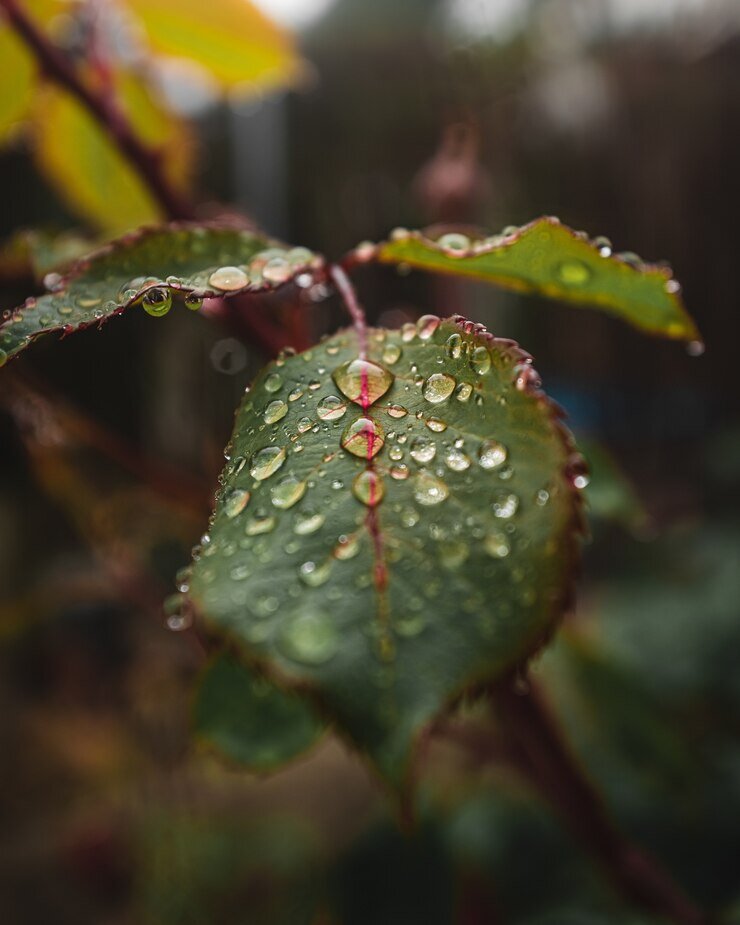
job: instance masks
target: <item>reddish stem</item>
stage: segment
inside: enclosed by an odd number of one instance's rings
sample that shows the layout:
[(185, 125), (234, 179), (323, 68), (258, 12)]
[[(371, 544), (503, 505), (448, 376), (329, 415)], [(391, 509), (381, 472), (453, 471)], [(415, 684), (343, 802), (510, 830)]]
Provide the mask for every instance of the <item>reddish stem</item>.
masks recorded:
[(338, 291), (351, 318), (358, 337), (359, 354), (362, 359), (367, 359), (367, 347), (368, 339), (366, 315), (358, 300), (353, 286), (346, 273), (342, 267), (335, 264), (330, 267), (328, 272)]
[(36, 25), (16, 0), (0, 0), (0, 5), (9, 23), (32, 51), (45, 75), (71, 93), (104, 128), (147, 186), (165, 214), (172, 219), (189, 219), (193, 217), (193, 208), (171, 184), (164, 172), (160, 153), (142, 142), (135, 133), (113, 98), (103, 88), (93, 88), (84, 84), (69, 59), (47, 37)]
[(656, 859), (627, 840), (610, 819), (599, 795), (570, 752), (540, 696), (531, 686), (527, 693), (517, 693), (508, 682), (494, 686), (491, 694), (507, 736), (507, 741), (517, 767), (552, 804), (572, 832), (598, 860), (615, 889), (631, 903), (680, 925), (707, 925), (708, 919), (672, 880)]

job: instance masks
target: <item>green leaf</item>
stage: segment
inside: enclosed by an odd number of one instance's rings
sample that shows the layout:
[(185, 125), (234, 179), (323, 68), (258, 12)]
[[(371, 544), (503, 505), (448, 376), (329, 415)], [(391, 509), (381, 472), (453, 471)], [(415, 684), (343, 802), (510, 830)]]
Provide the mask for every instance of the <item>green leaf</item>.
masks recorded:
[(325, 728), (305, 702), (294, 694), (283, 691), (264, 678), (258, 676), (234, 657), (226, 654), (217, 657), (207, 668), (198, 691), (194, 712), (195, 735), (227, 757), (255, 772), (273, 771), (314, 744)]
[[(147, 222), (156, 222), (163, 218), (160, 208), (148, 188), (109, 135), (83, 106), (66, 92), (48, 86), (34, 101), (33, 150), (37, 165), (72, 211), (111, 235), (122, 233)], [(162, 107), (138, 77), (120, 70), (114, 76), (114, 94), (137, 135), (154, 150), (160, 152), (165, 175), (178, 190), (187, 188), (192, 167), (193, 144), (184, 125)]]
[(362, 365), (357, 333), (346, 330), (304, 354), (283, 356), (262, 371), (238, 413), (212, 525), (192, 569), (190, 598), (211, 629), (224, 633), (283, 686), (307, 692), (335, 720), (340, 731), (371, 756), (389, 780), (401, 782), (416, 737), (441, 708), (470, 685), (500, 676), (537, 650), (550, 635), (567, 599), (577, 554), (581, 504), (577, 489), (580, 459), (522, 350), (457, 317), (446, 321), (428, 315), (399, 331), (371, 331), (367, 366)]
[(650, 524), (650, 517), (634, 486), (617, 461), (604, 445), (594, 440), (587, 440), (579, 436), (578, 441), (579, 447), (587, 461), (590, 479), (585, 495), (589, 512), (592, 517), (619, 523), (627, 530), (637, 535), (644, 534)]
[(29, 300), (0, 326), (0, 365), (26, 347), (38, 336), (55, 330), (67, 333), (101, 322), (135, 304), (140, 304), (151, 314), (159, 316), (168, 312), (174, 295), (184, 297), (189, 308), (199, 308), (203, 298), (269, 290), (316, 266), (318, 258), (305, 248), (290, 249), (255, 232), (234, 227), (177, 223), (165, 227), (145, 229), (112, 242), (74, 265), (67, 276), (56, 280), (55, 292)]
[(289, 34), (273, 23), (249, 0), (213, 0), (206, 6), (199, 0), (125, 0), (125, 4), (134, 12), (146, 31), (148, 39), (154, 49), (167, 55), (185, 58), (202, 66), (225, 88), (263, 88), (291, 84), (301, 73), (302, 67)]
[(8, 27), (0, 24), (0, 61), (2, 61), (4, 76), (0, 84), (0, 144), (11, 133), (16, 123), (24, 117), (31, 97), (32, 84), (35, 74), (35, 66), (32, 58), (24, 46)]
[(680, 288), (668, 267), (645, 264), (633, 254), (612, 254), (611, 245), (604, 239), (589, 240), (583, 233), (571, 230), (552, 217), (542, 217), (520, 228), (506, 229), (504, 233), (488, 237), (471, 237), (466, 234), (448, 231), (441, 235), (397, 229), (391, 239), (372, 248), (362, 244), (355, 253), (358, 261), (376, 259), (383, 263), (402, 264), (427, 270), (474, 278), (519, 291), (532, 292), (578, 305), (590, 305), (620, 318), (647, 332), (676, 339), (697, 340), (700, 336), (680, 297)]

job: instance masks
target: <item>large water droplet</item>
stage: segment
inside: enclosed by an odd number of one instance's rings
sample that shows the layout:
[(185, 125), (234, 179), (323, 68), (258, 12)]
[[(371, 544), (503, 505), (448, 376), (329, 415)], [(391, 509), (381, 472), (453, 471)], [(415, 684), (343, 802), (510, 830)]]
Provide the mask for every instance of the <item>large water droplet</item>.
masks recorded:
[(306, 483), (293, 476), (288, 476), (275, 485), (271, 489), (271, 497), (273, 505), (281, 509), (288, 509), (297, 503), (304, 496), (306, 489)]
[(334, 371), (333, 378), (337, 386), (346, 397), (364, 407), (371, 405), (389, 390), (394, 380), (393, 374), (388, 370), (372, 362), (358, 358), (344, 364)]
[(345, 414), (347, 405), (339, 397), (332, 395), (323, 397), (317, 407), (317, 413), (320, 419), (331, 421), (339, 419)]
[(430, 376), (423, 385), (423, 397), (428, 401), (435, 404), (443, 402), (451, 395), (455, 388), (456, 382), (454, 378), (448, 374), (444, 373), (435, 373)]
[(382, 449), (385, 439), (382, 428), (371, 418), (360, 417), (345, 428), (341, 440), (341, 446), (348, 452), (363, 459), (371, 459)]
[(475, 373), (479, 375), (485, 375), (491, 370), (491, 357), (488, 348), (484, 346), (478, 346), (473, 351), (470, 360), (470, 364)]
[(409, 451), (412, 458), (421, 463), (428, 463), (434, 459), (436, 452), (436, 445), (434, 441), (424, 436), (419, 436), (411, 443)]
[(250, 472), (253, 477), (258, 480), (262, 480), (266, 479), (276, 472), (284, 463), (286, 456), (286, 452), (285, 448), (272, 446), (263, 448), (256, 452), (252, 458), (250, 468)]
[(295, 533), (299, 535), (309, 535), (314, 533), (325, 523), (325, 517), (322, 513), (308, 509), (296, 512), (293, 527)]
[(353, 493), (357, 499), (367, 506), (372, 507), (380, 503), (384, 495), (385, 490), (383, 480), (374, 470), (369, 469), (362, 472), (354, 479), (352, 487)]
[(469, 458), (460, 448), (452, 447), (445, 453), (444, 460), (445, 464), (453, 471), (464, 471), (469, 468), (471, 462)]
[(293, 660), (310, 665), (319, 665), (325, 663), (335, 655), (339, 648), (340, 639), (333, 621), (330, 617), (324, 614), (300, 614), (291, 619), (283, 628), (278, 637), (278, 645), (284, 655)]
[(458, 401), (467, 402), (472, 394), (473, 388), (470, 383), (462, 382), (457, 388), (455, 392), (455, 396)]
[(244, 510), (248, 503), (250, 498), (250, 492), (246, 490), (237, 488), (231, 490), (226, 497), (224, 504), (224, 511), (227, 517), (234, 518)]
[(569, 259), (559, 264), (556, 269), (556, 273), (561, 282), (567, 285), (583, 285), (591, 278), (591, 271), (586, 264), (579, 260), (573, 259)]
[(249, 280), (245, 271), (238, 267), (232, 266), (223, 266), (214, 271), (209, 278), (209, 284), (220, 291), (235, 291), (243, 288), (248, 285)]
[(264, 385), (265, 390), (270, 393), (276, 393), (282, 386), (282, 378), (279, 373), (274, 372), (271, 373), (265, 378)]
[(383, 348), (382, 359), (384, 363), (391, 365), (395, 364), (400, 358), (402, 354), (401, 346), (393, 343), (389, 343)]
[(273, 531), (276, 522), (275, 518), (263, 511), (258, 511), (247, 521), (244, 531), (247, 536), (252, 536), (264, 534)]
[(277, 285), (286, 281), (290, 278), (294, 270), (288, 260), (280, 256), (275, 256), (264, 264), (261, 271), (263, 279), (269, 283)]
[(449, 336), (445, 343), (445, 351), (450, 358), (457, 359), (461, 358), (463, 347), (463, 343), (461, 335), (457, 333), (454, 333)]
[(145, 293), (142, 299), (142, 304), (146, 312), (153, 317), (160, 317), (166, 315), (169, 311), (172, 305), (172, 295), (170, 289), (163, 287), (157, 287), (149, 290)]
[(414, 483), (414, 497), (421, 504), (427, 506), (435, 505), (440, 503), (448, 497), (449, 493), (447, 486), (443, 481), (428, 473), (424, 472), (420, 472), (416, 477)]
[(287, 415), (288, 406), (283, 400), (276, 400), (269, 403), (266, 407), (263, 414), (264, 421), (268, 424), (272, 424), (277, 422)]
[(419, 318), (416, 325), (416, 331), (419, 338), (423, 341), (429, 340), (440, 325), (441, 320), (437, 315), (427, 314)]
[(506, 461), (508, 454), (506, 447), (497, 441), (493, 440), (487, 440), (482, 443), (478, 450), (478, 457), (479, 465), (485, 469), (492, 469), (501, 465)]

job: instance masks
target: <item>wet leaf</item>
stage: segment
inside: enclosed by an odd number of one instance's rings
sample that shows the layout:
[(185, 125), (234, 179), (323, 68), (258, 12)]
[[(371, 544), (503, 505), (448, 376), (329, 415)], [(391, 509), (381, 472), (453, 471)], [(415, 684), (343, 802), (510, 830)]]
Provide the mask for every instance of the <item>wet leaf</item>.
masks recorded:
[(531, 292), (578, 305), (589, 305), (614, 315), (649, 333), (689, 341), (699, 339), (700, 335), (685, 309), (680, 294), (680, 287), (667, 267), (643, 263), (635, 254), (613, 254), (607, 238), (590, 240), (582, 233), (573, 231), (551, 217), (543, 217), (521, 227), (488, 237), (471, 237), (464, 233), (450, 232), (432, 237), (398, 228), (391, 239), (370, 250), (361, 244), (357, 257), (480, 279), (508, 289)]
[(388, 778), (400, 782), (417, 735), (443, 705), (473, 682), (494, 678), (516, 666), (547, 639), (565, 603), (577, 553), (580, 512), (578, 458), (523, 351), (467, 322), (426, 316), (401, 331), (372, 331), (365, 362), (355, 332), (345, 331), (304, 354), (283, 356), (262, 371), (239, 411), (213, 521), (190, 580), (190, 598), (210, 628), (225, 633), (284, 687), (306, 691), (333, 717), (346, 736), (367, 751)]
[[(79, 102), (63, 91), (48, 87), (37, 95), (34, 105), (34, 153), (38, 166), (71, 210), (109, 234), (121, 233), (144, 223), (157, 221), (164, 217), (149, 190), (109, 136)], [(145, 85), (134, 75), (124, 72), (115, 74), (115, 95), (138, 136), (162, 155), (165, 175), (177, 189), (187, 188), (192, 166), (193, 145), (188, 132), (182, 123), (160, 105)]]
[(263, 291), (274, 288), (306, 270), (317, 258), (303, 247), (290, 249), (255, 232), (234, 227), (182, 223), (143, 230), (119, 239), (74, 264), (66, 277), (46, 281), (54, 286), (54, 292), (28, 301), (0, 326), (0, 365), (26, 347), (36, 336), (53, 331), (68, 333), (104, 320), (135, 304), (155, 316), (167, 314), (175, 299), (193, 309), (199, 308), (204, 297)]
[(199, 0), (125, 0), (125, 4), (134, 12), (146, 31), (149, 41), (154, 49), (167, 55), (184, 58), (203, 66), (224, 87), (261, 88), (290, 84), (299, 75), (301, 64), (289, 35), (271, 21), (248, 0), (213, 0), (206, 6)]
[(305, 701), (276, 687), (266, 679), (261, 678), (231, 655), (224, 654), (217, 657), (208, 667), (202, 679), (197, 695), (194, 712), (195, 733), (205, 743), (216, 749), (228, 758), (255, 772), (272, 771), (313, 745), (322, 733), (324, 728)]

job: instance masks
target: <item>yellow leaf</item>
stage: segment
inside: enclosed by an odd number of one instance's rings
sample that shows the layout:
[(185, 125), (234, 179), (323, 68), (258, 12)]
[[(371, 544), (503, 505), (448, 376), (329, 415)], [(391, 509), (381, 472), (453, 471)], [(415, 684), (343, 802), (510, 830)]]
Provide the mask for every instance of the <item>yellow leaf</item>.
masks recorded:
[[(107, 233), (116, 234), (145, 223), (159, 220), (164, 216), (149, 190), (100, 125), (76, 99), (53, 87), (48, 87), (37, 96), (34, 114), (34, 153), (39, 168), (71, 210)], [(121, 72), (115, 79), (115, 93), (139, 137), (162, 152), (165, 172), (169, 180), (181, 190), (186, 184), (192, 162), (192, 144), (185, 126), (160, 107), (142, 83), (133, 75)]]
[(139, 18), (154, 49), (166, 55), (186, 58), (204, 67), (224, 87), (246, 87), (251, 84), (260, 88), (290, 84), (300, 77), (302, 66), (290, 36), (246, 0), (126, 0), (126, 4)]

